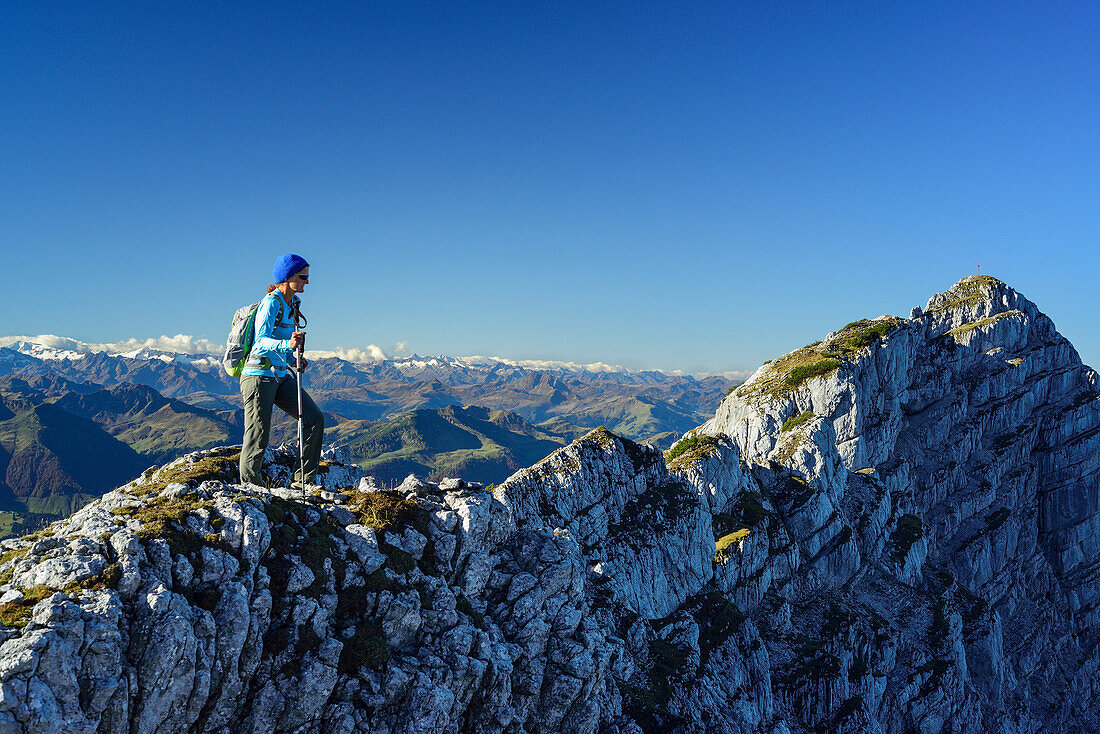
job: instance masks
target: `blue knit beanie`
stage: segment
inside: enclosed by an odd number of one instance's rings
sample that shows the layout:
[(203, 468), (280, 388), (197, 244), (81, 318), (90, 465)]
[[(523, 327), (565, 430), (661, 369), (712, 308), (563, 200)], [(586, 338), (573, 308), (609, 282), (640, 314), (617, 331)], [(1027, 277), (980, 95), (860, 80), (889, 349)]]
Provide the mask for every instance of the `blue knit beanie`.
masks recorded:
[(273, 270), (273, 278), (275, 283), (281, 283), (287, 281), (290, 277), (309, 264), (304, 258), (297, 254), (289, 253), (281, 256), (276, 260)]

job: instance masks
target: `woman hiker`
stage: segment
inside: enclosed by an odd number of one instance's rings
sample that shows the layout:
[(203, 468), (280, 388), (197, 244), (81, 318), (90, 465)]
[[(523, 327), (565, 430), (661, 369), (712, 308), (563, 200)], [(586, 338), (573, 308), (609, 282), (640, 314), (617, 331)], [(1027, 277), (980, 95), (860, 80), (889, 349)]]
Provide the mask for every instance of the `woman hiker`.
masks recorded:
[[(295, 329), (294, 316), (300, 305), (299, 296), (309, 282), (309, 264), (300, 255), (290, 253), (276, 259), (273, 271), (274, 285), (269, 286), (267, 295), (261, 302), (256, 312), (254, 342), (240, 379), (244, 411), (244, 437), (240, 460), (241, 482), (264, 484), (261, 470), (264, 451), (269, 441), (273, 404), (298, 420), (298, 384), (294, 375), (292, 358), (295, 348), (304, 343), (305, 333)], [(302, 391), (302, 418), (304, 437), (304, 459), (302, 468), (296, 469), (294, 485), (312, 484), (318, 467), (322, 445), (324, 425), (323, 415), (309, 395)], [(307, 364), (303, 356), (298, 372), (304, 370)]]

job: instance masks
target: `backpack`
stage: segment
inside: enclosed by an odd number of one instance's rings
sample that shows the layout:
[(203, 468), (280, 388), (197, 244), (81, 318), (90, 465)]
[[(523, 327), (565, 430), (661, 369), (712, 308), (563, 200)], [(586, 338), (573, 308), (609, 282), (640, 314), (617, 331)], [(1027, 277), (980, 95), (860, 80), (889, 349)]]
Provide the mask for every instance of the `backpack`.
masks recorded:
[[(240, 376), (249, 357), (255, 338), (255, 316), (262, 300), (240, 308), (234, 313), (222, 363), (228, 374), (234, 377)], [(283, 299), (279, 298), (279, 311), (277, 317), (277, 322), (282, 320)]]

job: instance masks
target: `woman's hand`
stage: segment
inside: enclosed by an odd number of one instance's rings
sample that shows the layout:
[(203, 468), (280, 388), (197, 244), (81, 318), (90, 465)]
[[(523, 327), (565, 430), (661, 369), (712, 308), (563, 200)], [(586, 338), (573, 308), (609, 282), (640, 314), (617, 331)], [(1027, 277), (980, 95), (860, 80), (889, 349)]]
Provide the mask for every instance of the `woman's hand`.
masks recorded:
[(297, 349), (299, 346), (304, 344), (306, 333), (301, 331), (295, 331), (291, 336), (289, 342), (290, 349)]

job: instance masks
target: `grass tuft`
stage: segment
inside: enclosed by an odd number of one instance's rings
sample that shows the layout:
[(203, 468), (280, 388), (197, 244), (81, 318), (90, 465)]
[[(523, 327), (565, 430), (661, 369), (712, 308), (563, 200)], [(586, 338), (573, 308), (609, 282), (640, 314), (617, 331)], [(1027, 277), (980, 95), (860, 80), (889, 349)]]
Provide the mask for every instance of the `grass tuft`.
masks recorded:
[(988, 317), (980, 319), (976, 321), (963, 324), (946, 332), (956, 339), (970, 332), (990, 325), (998, 321), (1003, 318), (1019, 316), (1023, 318), (1023, 313), (1018, 310), (1013, 310), (1005, 312), (998, 313)]
[(683, 466), (698, 460), (718, 450), (720, 440), (716, 436), (697, 434), (692, 434), (680, 440), (664, 453), (666, 461), (669, 465), (674, 463), (678, 466)]
[(372, 492), (357, 492), (349, 499), (349, 507), (360, 523), (380, 532), (385, 531), (400, 532), (407, 527), (411, 527), (425, 534), (427, 523), (426, 513), (414, 499), (404, 497), (396, 491), (384, 490)]
[(805, 411), (798, 415), (787, 418), (782, 425), (781, 432), (786, 432), (795, 429), (809, 421), (814, 417), (813, 411)]
[(784, 377), (784, 384), (788, 387), (794, 389), (799, 387), (810, 379), (826, 375), (840, 368), (840, 363), (837, 359), (829, 358), (824, 358), (809, 363), (796, 366)]
[(152, 482), (135, 487), (135, 492), (147, 495), (158, 493), (173, 483), (197, 485), (204, 481), (210, 480), (234, 482), (239, 481), (239, 470), (240, 452), (229, 448), (221, 448), (213, 451), (196, 462), (183, 462), (177, 466), (168, 466), (160, 469), (151, 475)]
[(172, 554), (189, 556), (198, 551), (203, 544), (203, 538), (186, 526), (187, 516), (198, 509), (211, 507), (213, 503), (196, 499), (193, 493), (182, 497), (157, 499), (144, 506), (130, 506), (113, 509), (113, 514), (139, 520), (143, 526), (136, 534), (144, 543), (157, 538), (164, 538), (168, 543)]
[(746, 527), (725, 535), (716, 541), (716, 552), (714, 558), (715, 563), (723, 564), (732, 557), (732, 548), (745, 539), (751, 534), (751, 530)]
[(40, 601), (53, 595), (57, 590), (51, 587), (43, 585), (39, 585), (22, 591), (23, 597), (22, 601), (0, 604), (0, 620), (5, 626), (20, 629), (24, 627), (29, 623), (32, 616), (34, 606)]

